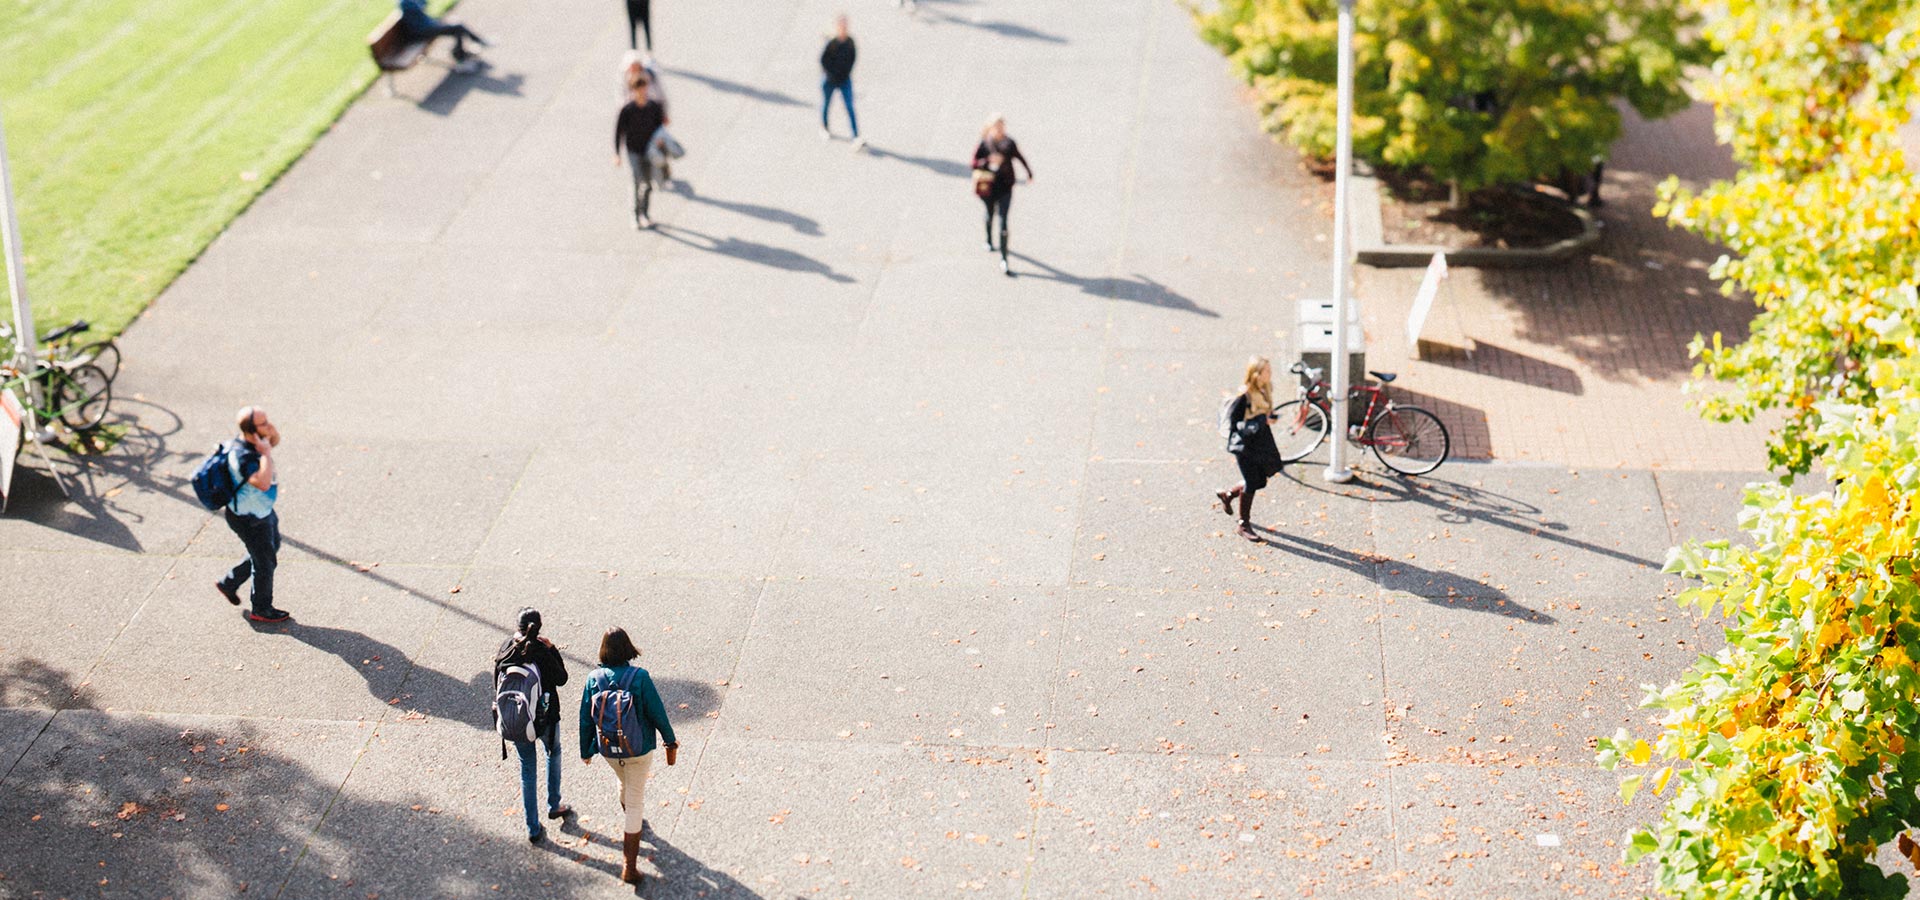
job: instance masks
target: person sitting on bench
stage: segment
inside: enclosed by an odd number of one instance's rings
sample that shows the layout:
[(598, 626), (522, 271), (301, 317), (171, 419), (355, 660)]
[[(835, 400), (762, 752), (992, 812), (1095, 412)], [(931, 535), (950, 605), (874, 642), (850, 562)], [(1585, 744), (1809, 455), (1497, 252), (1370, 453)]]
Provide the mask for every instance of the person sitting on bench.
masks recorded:
[(427, 13), (425, 0), (397, 0), (401, 16), (400, 27), (409, 41), (428, 41), (441, 36), (451, 36), (456, 40), (453, 56), (457, 63), (466, 64), (473, 55), (466, 47), (466, 41), (471, 40), (483, 48), (492, 45), (463, 24), (438, 20)]

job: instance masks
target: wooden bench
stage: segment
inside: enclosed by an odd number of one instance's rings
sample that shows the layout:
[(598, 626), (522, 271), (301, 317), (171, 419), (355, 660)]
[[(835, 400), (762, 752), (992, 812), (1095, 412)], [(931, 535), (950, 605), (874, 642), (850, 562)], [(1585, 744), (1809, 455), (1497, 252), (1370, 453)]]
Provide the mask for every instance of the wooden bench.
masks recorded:
[(394, 72), (407, 70), (424, 58), (433, 38), (411, 41), (401, 27), (401, 14), (397, 9), (369, 34), (368, 45), (373, 59), (384, 74), (388, 97), (395, 96)]

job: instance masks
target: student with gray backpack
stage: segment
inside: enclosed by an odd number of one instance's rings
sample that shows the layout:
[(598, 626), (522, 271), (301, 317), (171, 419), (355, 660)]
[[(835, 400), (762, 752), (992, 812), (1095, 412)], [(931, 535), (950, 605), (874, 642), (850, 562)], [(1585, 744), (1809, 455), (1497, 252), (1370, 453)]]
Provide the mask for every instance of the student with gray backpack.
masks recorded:
[(620, 801), (624, 813), (622, 882), (638, 885), (642, 879), (636, 864), (643, 824), (646, 781), (650, 773), (656, 731), (662, 740), (668, 766), (675, 765), (678, 745), (659, 694), (647, 670), (631, 664), (640, 654), (623, 628), (612, 627), (604, 633), (599, 653), (600, 666), (588, 676), (579, 707), (580, 747), (583, 765), (591, 765), (594, 755), (605, 757), (620, 783)]
[(538, 611), (530, 607), (519, 610), (516, 633), (504, 641), (494, 659), (494, 717), (501, 739), (502, 760), (506, 759), (506, 744), (510, 741), (518, 752), (524, 813), (530, 841), (538, 844), (547, 834), (539, 819), (537, 801), (537, 742), (546, 746), (547, 764), (546, 818), (560, 819), (573, 813), (561, 800), (561, 757), (557, 754), (558, 726), (561, 716), (557, 689), (568, 682), (564, 659), (550, 641), (540, 635), (542, 619)]

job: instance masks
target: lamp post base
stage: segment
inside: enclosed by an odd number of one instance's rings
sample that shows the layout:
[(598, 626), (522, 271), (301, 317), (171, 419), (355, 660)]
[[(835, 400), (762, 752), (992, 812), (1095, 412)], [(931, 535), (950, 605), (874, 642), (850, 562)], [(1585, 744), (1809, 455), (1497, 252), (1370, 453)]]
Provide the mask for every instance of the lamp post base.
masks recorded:
[(1344, 484), (1353, 480), (1354, 474), (1351, 468), (1337, 468), (1330, 466), (1323, 471), (1323, 478), (1327, 483)]

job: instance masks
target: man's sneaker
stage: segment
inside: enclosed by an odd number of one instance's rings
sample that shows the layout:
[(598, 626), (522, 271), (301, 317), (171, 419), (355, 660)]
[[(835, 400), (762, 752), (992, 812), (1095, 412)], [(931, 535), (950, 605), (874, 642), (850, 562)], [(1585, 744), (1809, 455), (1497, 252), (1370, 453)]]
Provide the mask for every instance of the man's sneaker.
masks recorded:
[(985, 248), (987, 252), (991, 253), (995, 252), (996, 249), (990, 240), (985, 242)]
[(655, 227), (653, 220), (647, 215), (641, 215), (639, 218), (639, 226), (641, 229), (650, 230)]
[(867, 140), (863, 137), (855, 136), (852, 142), (852, 148), (855, 152), (859, 152), (863, 150), (867, 147)]
[(250, 621), (266, 623), (280, 623), (290, 620), (290, 614), (277, 608), (270, 607), (264, 610), (251, 609), (246, 612), (246, 616)]
[(529, 835), (529, 841), (533, 844), (539, 844), (544, 840), (547, 834), (547, 830), (543, 827)]
[(823, 126), (820, 130), (820, 136), (823, 141), (832, 141), (832, 132), (827, 128)]
[(227, 584), (221, 581), (216, 581), (215, 586), (217, 591), (231, 604), (235, 606), (240, 605), (241, 601), (236, 589), (228, 586)]
[(1002, 258), (1001, 263), (1001, 268), (1004, 275), (1012, 276), (1010, 265), (1007, 259)]

